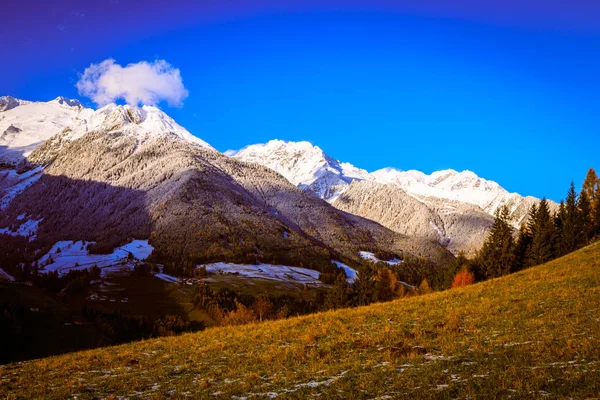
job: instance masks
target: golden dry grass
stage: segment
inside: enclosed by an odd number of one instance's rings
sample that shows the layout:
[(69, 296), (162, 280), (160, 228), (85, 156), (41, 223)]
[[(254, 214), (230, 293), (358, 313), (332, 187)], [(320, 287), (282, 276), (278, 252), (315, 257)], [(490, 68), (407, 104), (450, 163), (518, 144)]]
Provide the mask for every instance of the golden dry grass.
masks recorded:
[(404, 300), (253, 325), (209, 329), (203, 332), (128, 344), (0, 367), (0, 393), (7, 398), (120, 398), (310, 398), (317, 395), (323, 398), (514, 398), (518, 399), (571, 397), (576, 398), (600, 397), (600, 247), (598, 243), (553, 262), (506, 277), (471, 286)]

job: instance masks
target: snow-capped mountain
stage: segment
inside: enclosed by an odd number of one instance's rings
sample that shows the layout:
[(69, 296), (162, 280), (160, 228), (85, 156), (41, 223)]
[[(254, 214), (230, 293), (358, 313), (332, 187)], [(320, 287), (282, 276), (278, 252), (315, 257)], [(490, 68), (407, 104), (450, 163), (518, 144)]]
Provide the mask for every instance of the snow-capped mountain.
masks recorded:
[(11, 96), (0, 96), (0, 112), (9, 110), (18, 106), (30, 103), (29, 101), (21, 100), (15, 98)]
[(31, 102), (15, 99), (7, 96), (2, 98), (8, 104), (13, 105), (0, 113), (0, 162), (16, 164), (22, 157), (27, 157), (32, 151), (54, 135), (61, 133), (61, 140), (66, 141), (74, 140), (92, 131), (112, 131), (118, 129), (137, 135), (138, 139), (143, 140), (153, 136), (171, 134), (187, 141), (203, 147), (213, 149), (210, 145), (193, 135), (156, 107), (151, 106), (135, 107), (111, 104), (97, 110), (83, 107), (79, 101), (59, 97), (49, 102)]
[[(504, 205), (509, 206), (511, 222), (516, 229), (524, 221), (531, 206), (540, 201), (533, 197), (524, 197), (516, 193), (510, 193), (495, 182), (481, 178), (471, 171), (458, 172), (453, 170), (438, 171), (428, 175), (415, 170), (403, 171), (392, 168), (385, 168), (371, 173), (347, 163), (340, 162), (327, 155), (318, 147), (306, 142), (290, 142), (274, 140), (265, 144), (251, 145), (239, 151), (226, 153), (235, 158), (263, 165), (279, 173), (295, 185), (329, 202), (336, 207), (348, 212), (374, 220), (399, 233), (426, 238), (434, 238), (455, 253), (464, 251), (471, 254), (479, 248), (486, 236), (496, 210)], [(552, 209), (556, 203), (549, 202)]]
[(27, 156), (37, 147), (50, 137), (62, 131), (66, 126), (74, 124), (78, 116), (84, 109), (78, 101), (72, 101), (59, 97), (49, 102), (32, 102), (21, 100), (8, 96), (0, 97), (0, 162), (16, 164), (23, 156)]
[(497, 183), (480, 177), (468, 170), (460, 172), (451, 169), (434, 172), (428, 175), (416, 170), (403, 171), (392, 168), (385, 168), (369, 173), (348, 163), (337, 161), (309, 142), (295, 142), (272, 140), (265, 144), (250, 145), (238, 151), (230, 151), (225, 154), (244, 161), (261, 164), (279, 173), (295, 185), (311, 192), (317, 196), (332, 203), (346, 190), (351, 182), (365, 180), (385, 184), (394, 184), (410, 195), (420, 200), (426, 198), (445, 199), (474, 205), (493, 217), (497, 209), (506, 204), (514, 215), (513, 222), (517, 228), (527, 213), (522, 211), (524, 204), (529, 206), (539, 200), (532, 197), (524, 197), (516, 193), (509, 193)]
[[(370, 176), (377, 182), (387, 184), (393, 184), (401, 188), (409, 194), (422, 200), (426, 198), (444, 199), (457, 201), (478, 206), (485, 212), (493, 216), (500, 207), (505, 205), (509, 208), (513, 225), (518, 228), (526, 216), (530, 206), (540, 200), (530, 196), (524, 197), (517, 193), (510, 193), (495, 182), (480, 177), (471, 171), (467, 170), (460, 172), (451, 169), (434, 172), (428, 175), (416, 170), (402, 171), (392, 168), (385, 168), (371, 173)], [(554, 202), (550, 205), (554, 208)]]
[(296, 142), (291, 142), (279, 140), (272, 140), (265, 144), (257, 144), (248, 146), (238, 151), (229, 151), (225, 154), (244, 161), (261, 164), (279, 173), (295, 185), (313, 193), (318, 197), (331, 201), (338, 197), (347, 187), (354, 180), (368, 179), (368, 171), (357, 168), (348, 163), (342, 163), (325, 154), (322, 149), (306, 141)]
[[(367, 219), (345, 213), (297, 187), (271, 169), (222, 155), (205, 142), (195, 137), (157, 108), (109, 105), (96, 111), (63, 101), (23, 104), (0, 113), (3, 123), (18, 128), (7, 148), (24, 135), (31, 139), (27, 142), (33, 150), (16, 165), (4, 164), (0, 166), (0, 237), (27, 238), (31, 249), (47, 249), (62, 241), (94, 243), (85, 251), (106, 253), (133, 240), (148, 241), (157, 262), (168, 263), (181, 272), (203, 262), (254, 262), (307, 267), (319, 270), (330, 267), (333, 261), (356, 265), (362, 262), (357, 249), (394, 255), (400, 258), (423, 255), (439, 265), (448, 261), (452, 255), (435, 241), (401, 235)], [(53, 127), (56, 133), (43, 141), (43, 126), (49, 121), (59, 121)], [(329, 173), (349, 171), (328, 158)]]

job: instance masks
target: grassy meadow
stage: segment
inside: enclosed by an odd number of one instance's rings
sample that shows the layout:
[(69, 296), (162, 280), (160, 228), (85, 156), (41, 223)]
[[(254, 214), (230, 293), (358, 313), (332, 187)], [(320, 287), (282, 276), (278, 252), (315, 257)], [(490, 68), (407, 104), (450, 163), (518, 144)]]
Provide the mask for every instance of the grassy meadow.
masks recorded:
[(424, 398), (600, 398), (600, 242), (555, 261), (508, 276), (467, 287), (353, 309), (347, 309), (245, 326), (213, 328), (197, 333), (145, 341), (0, 366), (0, 398), (15, 399), (56, 398), (225, 398), (230, 399), (293, 398), (407, 399)]

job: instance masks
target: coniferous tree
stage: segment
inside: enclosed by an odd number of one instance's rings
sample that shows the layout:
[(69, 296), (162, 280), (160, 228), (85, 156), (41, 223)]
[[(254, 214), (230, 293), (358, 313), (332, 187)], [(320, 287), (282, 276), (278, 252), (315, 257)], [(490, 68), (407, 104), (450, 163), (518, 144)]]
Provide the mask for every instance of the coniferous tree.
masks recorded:
[(521, 224), (517, 238), (514, 248), (514, 255), (513, 264), (511, 268), (511, 272), (517, 272), (527, 267), (527, 257), (530, 247), (532, 243), (532, 236), (530, 232), (525, 224)]
[(578, 199), (575, 191), (575, 187), (572, 181), (565, 202), (564, 210), (561, 217), (560, 239), (559, 248), (559, 255), (567, 254), (577, 249), (580, 239), (581, 230), (579, 226), (580, 224), (580, 220), (579, 211), (577, 205)]
[(554, 258), (555, 256), (556, 236), (556, 232), (553, 219), (550, 213), (547, 201), (544, 197), (540, 202), (536, 212), (535, 219), (532, 224), (533, 228), (532, 241), (528, 254), (528, 262), (529, 266), (542, 264)]
[(464, 269), (470, 270), (470, 260), (468, 260), (464, 252), (460, 251), (453, 260), (451, 260), (441, 274), (441, 283), (440, 288), (443, 289), (449, 288), (451, 287), (457, 273)]
[(591, 238), (593, 234), (592, 211), (590, 202), (586, 191), (582, 190), (582, 191), (579, 197), (578, 204), (579, 217), (578, 226), (580, 230), (580, 238), (577, 248), (586, 245)]
[(488, 279), (505, 275), (509, 273), (513, 264), (514, 247), (513, 230), (509, 222), (509, 217), (510, 213), (507, 206), (503, 206), (496, 211), (495, 219), (490, 231), (489, 235), (483, 245), (477, 257), (477, 264), (484, 278)]
[(325, 307), (328, 309), (336, 309), (344, 307), (348, 305), (349, 293), (349, 288), (346, 276), (343, 272), (337, 275), (337, 276), (332, 288), (328, 293), (325, 300)]
[(600, 235), (600, 184), (596, 186), (595, 202), (593, 205), (593, 214), (592, 218), (594, 226), (594, 231), (595, 235)]
[(554, 221), (556, 233), (556, 239), (557, 243), (556, 250), (556, 256), (560, 256), (563, 255), (562, 245), (563, 237), (563, 222), (566, 218), (566, 210), (564, 200), (560, 200), (559, 208), (555, 216)]
[(353, 284), (354, 300), (354, 304), (358, 306), (368, 305), (376, 301), (376, 283), (373, 278), (373, 268), (371, 262), (364, 262), (361, 266), (358, 271), (357, 277)]

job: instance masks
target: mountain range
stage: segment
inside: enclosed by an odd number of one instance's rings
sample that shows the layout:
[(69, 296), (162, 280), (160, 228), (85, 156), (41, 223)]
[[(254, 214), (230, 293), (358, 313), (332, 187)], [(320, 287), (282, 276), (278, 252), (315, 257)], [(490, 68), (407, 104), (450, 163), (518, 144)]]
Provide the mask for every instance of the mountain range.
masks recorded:
[(304, 267), (322, 271), (330, 270), (333, 261), (356, 267), (361, 263), (361, 252), (372, 252), (390, 259), (425, 258), (434, 265), (442, 265), (452, 258), (452, 254), (435, 240), (401, 234), (370, 220), (344, 211), (290, 182), (280, 174), (261, 165), (223, 155), (179, 125), (158, 108), (111, 105), (95, 110), (85, 108), (78, 102), (60, 98), (47, 102), (30, 102), (4, 97), (0, 103), (6, 105), (0, 115), (0, 207), (0, 230), (9, 236), (28, 238), (27, 252), (39, 261), (59, 242), (84, 241), (90, 253), (107, 253), (134, 240), (147, 240), (153, 249), (150, 260), (164, 264), (169, 271), (184, 273), (203, 263), (216, 262), (267, 263)]
[[(510, 193), (495, 182), (481, 178), (471, 171), (458, 172), (454, 170), (436, 171), (429, 175), (414, 170), (402, 171), (392, 168), (384, 168), (370, 173), (349, 163), (337, 161), (309, 142), (291, 142), (273, 140), (265, 144), (250, 145), (238, 151), (227, 151), (227, 155), (239, 159), (264, 165), (280, 173), (295, 185), (316, 195), (339, 209), (376, 221), (397, 232), (407, 235), (435, 239), (455, 254), (462, 251), (472, 256), (481, 246), (493, 222), (494, 213), (504, 204), (509, 208), (511, 224), (516, 230), (525, 221), (529, 208), (540, 200), (530, 196), (524, 197), (516, 193)], [(557, 206), (555, 202), (549, 202), (553, 211)]]
[(147, 240), (153, 251), (150, 259), (164, 264), (174, 271), (182, 272), (207, 262), (276, 263), (327, 271), (334, 261), (342, 265), (358, 266), (367, 251), (388, 259), (425, 258), (435, 265), (442, 265), (461, 251), (472, 255), (479, 249), (493, 222), (493, 215), (500, 206), (508, 205), (515, 229), (524, 222), (529, 207), (540, 200), (508, 192), (495, 182), (486, 180), (469, 171), (444, 170), (430, 174), (386, 168), (370, 173), (349, 163), (337, 161), (309, 142), (290, 142), (275, 140), (222, 154), (178, 124), (158, 108), (111, 104), (96, 110), (84, 107), (77, 101), (59, 97), (49, 102), (31, 102), (4, 96), (0, 101), (0, 232), (13, 237), (26, 237), (38, 260), (60, 241), (83, 241), (91, 253), (107, 253), (134, 240)]

